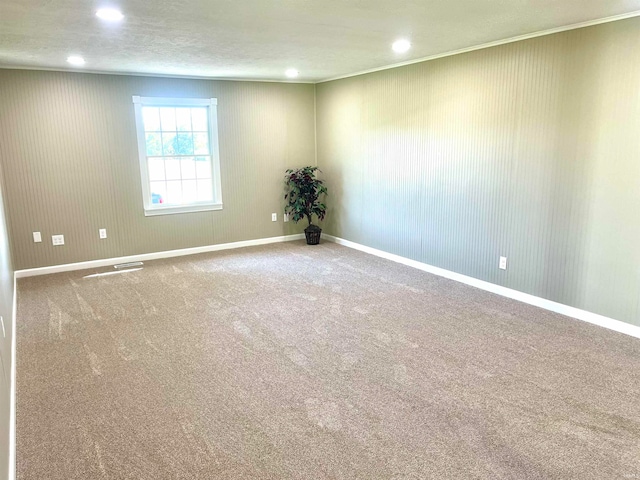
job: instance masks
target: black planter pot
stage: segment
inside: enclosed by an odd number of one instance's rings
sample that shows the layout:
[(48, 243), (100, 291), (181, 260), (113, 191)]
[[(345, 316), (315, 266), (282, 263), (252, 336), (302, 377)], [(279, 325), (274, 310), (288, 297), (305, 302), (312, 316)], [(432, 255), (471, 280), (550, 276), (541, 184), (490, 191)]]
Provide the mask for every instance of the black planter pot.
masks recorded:
[(304, 233), (305, 231), (306, 240), (308, 245), (318, 245), (320, 241), (321, 232), (321, 228), (314, 225), (310, 225), (309, 227), (305, 228)]

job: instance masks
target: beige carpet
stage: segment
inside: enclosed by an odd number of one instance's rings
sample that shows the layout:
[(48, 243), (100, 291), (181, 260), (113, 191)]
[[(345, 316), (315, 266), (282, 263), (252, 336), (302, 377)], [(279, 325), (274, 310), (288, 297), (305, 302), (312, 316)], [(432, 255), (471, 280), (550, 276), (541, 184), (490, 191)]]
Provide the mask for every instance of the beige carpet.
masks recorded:
[(139, 272), (85, 279), (86, 271), (19, 280), (17, 444), (18, 478), (23, 480), (124, 479), (610, 479), (640, 478), (640, 341), (333, 244), (308, 247), (298, 242), (150, 262)]

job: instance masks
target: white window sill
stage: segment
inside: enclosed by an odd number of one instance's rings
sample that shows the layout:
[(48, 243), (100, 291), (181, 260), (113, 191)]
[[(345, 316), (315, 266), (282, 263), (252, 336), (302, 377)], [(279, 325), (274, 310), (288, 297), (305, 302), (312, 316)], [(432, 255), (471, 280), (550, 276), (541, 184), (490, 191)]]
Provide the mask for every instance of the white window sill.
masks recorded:
[(200, 212), (218, 210), (222, 210), (224, 204), (220, 203), (214, 204), (204, 204), (183, 206), (169, 207), (161, 207), (150, 209), (145, 209), (145, 216), (153, 216)]

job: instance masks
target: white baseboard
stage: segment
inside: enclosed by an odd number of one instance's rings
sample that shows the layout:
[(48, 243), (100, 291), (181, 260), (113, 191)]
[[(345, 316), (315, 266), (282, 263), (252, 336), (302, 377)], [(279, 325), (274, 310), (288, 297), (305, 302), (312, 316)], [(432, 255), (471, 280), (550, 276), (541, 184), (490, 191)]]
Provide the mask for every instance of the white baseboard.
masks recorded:
[(437, 267), (401, 256), (393, 254), (334, 236), (323, 234), (323, 238), (329, 241), (415, 268), (487, 291), (577, 319), (628, 335), (640, 338), (640, 327), (597, 314), (559, 303), (498, 285)]
[(14, 273), (13, 301), (11, 323), (11, 364), (10, 387), (10, 413), (9, 436), (9, 465), (8, 480), (15, 480), (16, 476), (16, 353), (17, 333), (16, 329), (17, 321), (17, 284)]
[(175, 250), (166, 251), (112, 258), (87, 261), (75, 263), (20, 270), (15, 272), (15, 278), (22, 278), (63, 272), (103, 267), (124, 263), (143, 261), (183, 256), (225, 250), (298, 240), (306, 238), (304, 234), (288, 235), (228, 243), (211, 245)]

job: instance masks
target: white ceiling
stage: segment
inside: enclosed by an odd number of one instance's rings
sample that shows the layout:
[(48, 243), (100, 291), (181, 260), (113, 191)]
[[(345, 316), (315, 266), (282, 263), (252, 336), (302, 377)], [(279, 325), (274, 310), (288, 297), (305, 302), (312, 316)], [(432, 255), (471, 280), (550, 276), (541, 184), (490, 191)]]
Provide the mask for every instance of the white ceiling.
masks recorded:
[[(559, 27), (632, 12), (640, 10), (640, 0), (292, 0), (0, 0), (0, 66), (71, 70), (65, 59), (72, 54), (82, 55), (86, 59), (85, 71), (133, 73), (231, 78), (283, 80), (285, 68), (294, 67), (300, 71), (299, 81), (317, 81)], [(107, 24), (95, 17), (95, 10), (105, 6), (118, 6), (127, 17), (119, 24)], [(402, 37), (410, 39), (414, 47), (404, 55), (391, 51), (391, 42)]]

